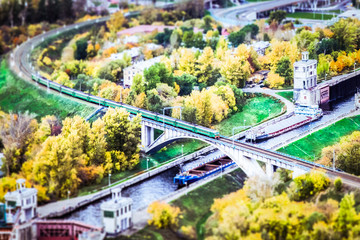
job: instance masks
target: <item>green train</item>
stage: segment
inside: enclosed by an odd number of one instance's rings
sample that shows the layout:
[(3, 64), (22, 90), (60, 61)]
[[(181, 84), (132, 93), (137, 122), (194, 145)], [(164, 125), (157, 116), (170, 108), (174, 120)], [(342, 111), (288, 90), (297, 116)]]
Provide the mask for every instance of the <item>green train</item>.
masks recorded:
[(175, 127), (213, 138), (219, 138), (220, 136), (218, 131), (194, 124), (189, 123), (178, 119), (167, 116), (162, 115), (158, 113), (154, 113), (146, 110), (122, 103), (106, 99), (82, 92), (62, 85), (54, 82), (43, 77), (32, 74), (32, 80), (40, 84), (57, 91), (85, 101), (98, 104), (107, 107), (119, 107), (124, 108), (130, 113), (135, 115), (140, 113), (143, 118), (149, 119)]

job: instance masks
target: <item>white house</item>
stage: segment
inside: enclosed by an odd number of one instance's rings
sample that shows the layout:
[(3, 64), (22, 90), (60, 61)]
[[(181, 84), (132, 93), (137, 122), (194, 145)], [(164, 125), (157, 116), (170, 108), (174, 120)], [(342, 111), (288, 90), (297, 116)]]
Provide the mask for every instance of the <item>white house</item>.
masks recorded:
[(317, 105), (316, 95), (316, 91), (315, 89), (317, 85), (317, 60), (313, 59), (309, 60), (309, 52), (302, 52), (302, 60), (294, 63), (294, 100), (299, 104), (305, 106)]
[(132, 227), (133, 223), (132, 221), (133, 217), (133, 209), (132, 204), (133, 202), (131, 198), (121, 197), (121, 188), (112, 191), (112, 199), (108, 201), (101, 204), (101, 212), (102, 216), (103, 224), (107, 233), (112, 235), (116, 235), (121, 232)]
[(134, 64), (124, 69), (123, 73), (124, 75), (124, 87), (131, 87), (132, 83), (133, 83), (133, 79), (136, 74), (140, 74), (143, 75), (144, 70), (150, 67), (156, 63), (159, 63), (161, 59), (162, 56), (159, 56), (145, 61), (141, 61)]
[(37, 189), (33, 188), (25, 188), (25, 179), (18, 179), (16, 182), (16, 190), (12, 192), (5, 193), (5, 198), (7, 221), (8, 224), (11, 224), (15, 222), (17, 217), (20, 216), (20, 222), (26, 222), (30, 220), (36, 216), (37, 200)]

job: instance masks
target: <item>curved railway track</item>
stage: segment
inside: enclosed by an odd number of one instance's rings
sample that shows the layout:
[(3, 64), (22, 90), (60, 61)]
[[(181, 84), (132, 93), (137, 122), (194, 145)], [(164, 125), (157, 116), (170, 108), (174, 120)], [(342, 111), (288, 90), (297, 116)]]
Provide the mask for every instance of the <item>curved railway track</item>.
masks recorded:
[[(61, 32), (70, 30), (74, 28), (79, 28), (84, 26), (93, 24), (103, 22), (109, 19), (109, 17), (105, 17), (103, 18), (97, 19), (72, 25), (66, 26), (59, 29), (53, 30), (37, 36), (30, 40), (24, 43), (13, 51), (14, 55), (13, 55), (16, 66), (14, 66), (18, 68), (18, 72), (22, 73), (29, 81), (33, 83), (31, 79), (34, 73), (28, 61), (28, 57), (31, 52), (32, 48), (36, 46), (42, 42), (46, 37), (50, 37)], [(356, 176), (342, 172), (334, 170), (330, 168), (317, 164), (309, 162), (305, 160), (290, 156), (277, 152), (264, 149), (248, 144), (235, 141), (234, 143), (235, 145), (248, 150), (258, 152), (276, 159), (293, 163), (309, 169), (315, 169), (325, 171), (328, 176), (332, 178), (339, 177), (343, 178), (343, 182), (355, 187), (360, 187), (360, 178)], [(218, 140), (228, 144), (233, 144), (233, 140), (225, 137), (220, 137)], [(45, 85), (41, 87), (47, 88)], [(51, 90), (57, 92), (59, 91)], [(82, 102), (86, 102), (85, 100)]]

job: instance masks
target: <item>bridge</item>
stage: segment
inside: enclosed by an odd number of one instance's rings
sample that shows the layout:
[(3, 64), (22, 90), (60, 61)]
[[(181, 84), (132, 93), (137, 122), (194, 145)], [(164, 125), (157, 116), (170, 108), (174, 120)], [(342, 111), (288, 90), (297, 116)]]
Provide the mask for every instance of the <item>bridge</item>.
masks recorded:
[[(277, 152), (264, 149), (248, 144), (242, 143), (226, 137), (213, 138), (194, 132), (175, 127), (160, 120), (155, 121), (142, 116), (142, 133), (141, 140), (144, 150), (148, 152), (162, 147), (169, 143), (178, 139), (188, 138), (201, 140), (213, 146), (231, 158), (248, 176), (255, 175), (271, 176), (277, 167), (288, 169), (294, 172), (294, 176), (310, 171), (312, 169), (316, 169), (324, 171), (331, 177), (342, 177), (344, 182), (360, 187), (360, 179), (352, 175), (341, 172), (301, 159)], [(104, 18), (80, 23), (53, 30), (33, 38), (24, 43), (13, 51), (10, 58), (12, 71), (19, 72), (20, 76), (33, 83), (31, 79), (32, 74), (36, 73), (33, 67), (29, 64), (28, 59), (32, 49), (40, 44), (44, 39), (73, 29), (77, 29), (98, 23), (106, 20), (108, 18)], [(157, 139), (153, 140), (153, 129), (159, 129), (165, 132)], [(260, 166), (259, 162), (266, 165), (265, 173)], [(105, 103), (108, 100), (97, 97), (101, 103)], [(174, 122), (180, 120), (166, 117)], [(122, 108), (128, 105), (121, 104)], [(134, 108), (131, 105), (127, 108)], [(206, 130), (212, 131), (210, 128)], [(154, 115), (154, 113), (148, 112)]]

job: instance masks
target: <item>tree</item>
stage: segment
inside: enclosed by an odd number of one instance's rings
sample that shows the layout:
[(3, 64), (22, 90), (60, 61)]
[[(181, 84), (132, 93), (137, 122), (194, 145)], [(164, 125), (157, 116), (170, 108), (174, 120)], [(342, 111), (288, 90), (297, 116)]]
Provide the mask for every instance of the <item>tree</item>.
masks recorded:
[(268, 77), (266, 81), (269, 85), (270, 88), (278, 88), (282, 86), (285, 82), (285, 79), (282, 77), (278, 75), (280, 74), (270, 72), (268, 75)]
[(143, 77), (141, 74), (136, 74), (134, 77), (132, 86), (131, 87), (131, 91), (135, 91), (133, 92), (137, 95), (143, 92), (145, 92), (145, 85)]
[(107, 145), (106, 139), (105, 122), (100, 119), (98, 119), (93, 123), (88, 135), (89, 140), (89, 144), (87, 153), (89, 157), (89, 160), (87, 165), (93, 165), (98, 166), (104, 163), (105, 161)]
[(228, 37), (229, 42), (231, 43), (233, 47), (236, 47), (244, 42), (246, 34), (246, 33), (240, 30), (240, 31), (230, 33)]
[(79, 39), (81, 40), (76, 41), (76, 50), (74, 54), (75, 59), (77, 60), (81, 60), (86, 59), (87, 55), (87, 48), (88, 44), (86, 38)]
[(213, 20), (211, 16), (210, 15), (206, 15), (208, 16), (203, 17), (204, 25), (201, 27), (204, 29), (204, 33), (206, 33), (214, 28), (212, 26), (211, 24)]
[(206, 47), (203, 52), (197, 60), (196, 63), (196, 76), (199, 83), (203, 83), (207, 85), (209, 85), (210, 80), (213, 76), (213, 68), (214, 54), (211, 48), (210, 47)]
[(353, 192), (344, 196), (340, 203), (340, 207), (338, 216), (335, 223), (335, 229), (342, 235), (340, 235), (343, 239), (346, 238), (350, 237), (350, 233), (353, 227), (354, 226), (359, 224), (359, 217), (354, 207), (355, 203), (354, 196)]
[(316, 43), (318, 42), (319, 34), (320, 33), (316, 32), (312, 33), (311, 31), (304, 29), (301, 32), (295, 35), (294, 40), (296, 43), (299, 50), (300, 48), (300, 51), (305, 51), (305, 50), (309, 51), (309, 48), (310, 44), (316, 41)]
[(115, 33), (119, 31), (125, 26), (126, 26), (127, 22), (127, 21), (122, 12), (123, 11), (117, 11), (117, 12), (111, 15), (110, 20), (106, 22), (106, 25), (109, 30), (111, 33)]
[(144, 76), (146, 83), (146, 90), (149, 90), (155, 88), (158, 83), (165, 83), (169, 85), (169, 86), (173, 86), (174, 82), (174, 80), (171, 74), (163, 63), (157, 63), (146, 69), (144, 71)]
[(33, 135), (37, 127), (37, 121), (33, 119), (33, 116), (28, 113), (20, 114), (15, 114), (5, 115), (2, 113), (0, 124), (0, 133), (1, 141), (4, 147), (3, 154), (4, 152), (4, 158), (3, 162), (6, 170), (6, 174), (9, 176), (11, 173), (19, 171), (23, 163), (27, 160), (26, 155), (29, 146), (33, 140)]
[(148, 110), (153, 111), (151, 112), (156, 112), (161, 113), (161, 112), (163, 108), (163, 103), (159, 95), (157, 90), (156, 89), (152, 89), (148, 91), (147, 94)]
[(247, 60), (242, 60), (237, 56), (230, 55), (229, 51), (226, 55), (225, 59), (222, 63), (220, 70), (221, 75), (225, 78), (227, 82), (238, 87), (244, 87), (246, 81), (250, 74), (250, 65)]
[(193, 76), (189, 74), (183, 74), (183, 75), (175, 77), (175, 82), (179, 85), (180, 89), (180, 92), (177, 94), (180, 96), (188, 95), (192, 92), (194, 85), (196, 81), (196, 78)]
[(165, 228), (176, 227), (178, 224), (178, 220), (180, 216), (180, 209), (177, 207), (173, 207), (169, 204), (157, 201), (156, 201), (149, 205), (147, 212), (148, 211), (152, 216), (152, 218), (147, 222), (151, 225), (153, 225), (158, 228)]
[(357, 47), (357, 43), (356, 45), (358, 35), (357, 30), (357, 28), (353, 21), (354, 20), (348, 19), (349, 20), (340, 19), (339, 21), (334, 24), (331, 28), (331, 30), (334, 34), (333, 38), (334, 38), (336, 42), (336, 46), (338, 46), (339, 50), (343, 50), (351, 52), (352, 51)]
[(278, 74), (279, 74), (279, 76), (284, 78), (284, 83), (289, 86), (291, 86), (293, 83), (293, 68), (289, 58), (288, 57), (284, 57), (280, 59), (277, 65), (275, 73)]
[(125, 109), (121, 108), (112, 109), (110, 108), (104, 116), (103, 120), (105, 124), (106, 137), (107, 141), (108, 149), (111, 153), (111, 158), (113, 163), (117, 170), (132, 169), (139, 161), (139, 149), (141, 129), (140, 124), (140, 116), (136, 116), (131, 122), (129, 119), (129, 113)]
[(286, 20), (286, 13), (287, 15), (286, 11), (280, 10), (275, 11), (271, 12), (268, 20), (269, 23), (276, 22), (277, 24), (281, 24), (281, 23), (285, 18)]

